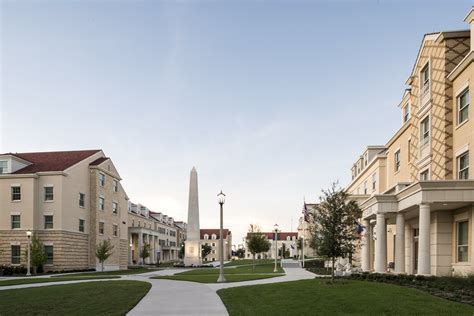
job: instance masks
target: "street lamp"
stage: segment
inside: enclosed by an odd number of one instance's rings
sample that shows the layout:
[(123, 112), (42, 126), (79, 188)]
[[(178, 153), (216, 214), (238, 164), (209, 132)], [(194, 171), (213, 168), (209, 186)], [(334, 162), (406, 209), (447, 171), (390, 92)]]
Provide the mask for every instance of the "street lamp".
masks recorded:
[(27, 276), (31, 276), (30, 259), (31, 255), (30, 254), (31, 250), (30, 252), (31, 245), (30, 247), (31, 239), (32, 232), (29, 229), (26, 233), (28, 240), (27, 258)]
[(225, 195), (222, 191), (217, 195), (219, 206), (220, 204), (220, 256), (219, 254), (220, 262), (220, 270), (219, 277), (217, 281), (219, 283), (226, 282), (225, 278), (224, 277), (224, 251), (223, 230), (223, 206), (225, 202)]
[(278, 230), (279, 227), (278, 224), (275, 224), (274, 226), (275, 242), (275, 258), (274, 271), (272, 272), (276, 272), (278, 271), (277, 266), (277, 259), (278, 253), (277, 246)]

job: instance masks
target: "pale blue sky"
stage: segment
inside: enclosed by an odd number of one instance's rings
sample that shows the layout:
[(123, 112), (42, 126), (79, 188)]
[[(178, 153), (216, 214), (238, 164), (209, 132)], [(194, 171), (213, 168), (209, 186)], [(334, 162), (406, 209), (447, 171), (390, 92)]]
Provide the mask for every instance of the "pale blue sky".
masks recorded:
[(0, 41), (1, 47), (0, 82), (0, 152), (40, 151), (101, 148), (112, 158), (123, 178), (123, 185), (133, 201), (142, 203), (157, 211), (164, 211), (179, 220), (186, 220), (189, 170), (195, 165), (199, 174), (201, 217), (201, 227), (218, 227), (218, 207), (216, 195), (222, 187), (228, 198), (225, 208), (225, 223), (234, 233), (234, 243), (239, 243), (249, 224), (258, 223), (267, 231), (277, 222), (285, 230), (295, 229), (304, 195), (308, 201), (316, 201), (321, 189), (338, 179), (343, 186), (349, 182), (351, 164), (367, 144), (384, 144), (400, 125), (399, 102), (424, 33), (468, 28), (462, 21), (473, 1), (371, 1), (162, 1), (0, 1)]

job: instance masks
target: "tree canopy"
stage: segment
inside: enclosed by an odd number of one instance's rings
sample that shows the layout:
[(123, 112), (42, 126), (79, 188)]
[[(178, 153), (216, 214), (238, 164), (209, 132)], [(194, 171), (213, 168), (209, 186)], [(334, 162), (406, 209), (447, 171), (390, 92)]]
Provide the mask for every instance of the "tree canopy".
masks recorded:
[(101, 264), (101, 269), (103, 272), (104, 268), (104, 262), (113, 254), (112, 249), (113, 251), (114, 246), (112, 245), (110, 240), (103, 240), (103, 241), (99, 243), (96, 247), (96, 256)]

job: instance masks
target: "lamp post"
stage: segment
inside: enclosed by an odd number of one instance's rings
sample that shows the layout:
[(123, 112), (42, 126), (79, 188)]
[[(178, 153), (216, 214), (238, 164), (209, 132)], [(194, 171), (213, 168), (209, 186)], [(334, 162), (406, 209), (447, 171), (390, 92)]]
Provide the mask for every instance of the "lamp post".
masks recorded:
[(31, 250), (30, 247), (31, 249), (30, 243), (31, 245), (31, 237), (32, 233), (29, 229), (26, 233), (28, 240), (27, 258), (27, 276), (31, 276), (31, 269), (30, 264), (31, 258), (30, 260), (31, 255), (30, 254)]
[(274, 225), (275, 243), (275, 256), (274, 271), (272, 272), (276, 272), (278, 271), (277, 267), (277, 263), (278, 251), (277, 247), (278, 229), (278, 224), (276, 224)]
[(225, 202), (225, 195), (222, 191), (217, 195), (219, 206), (220, 204), (220, 238), (219, 236), (220, 242), (220, 252), (219, 256), (220, 262), (220, 270), (219, 277), (217, 281), (219, 283), (226, 282), (225, 278), (224, 277), (224, 251), (223, 230), (223, 206)]

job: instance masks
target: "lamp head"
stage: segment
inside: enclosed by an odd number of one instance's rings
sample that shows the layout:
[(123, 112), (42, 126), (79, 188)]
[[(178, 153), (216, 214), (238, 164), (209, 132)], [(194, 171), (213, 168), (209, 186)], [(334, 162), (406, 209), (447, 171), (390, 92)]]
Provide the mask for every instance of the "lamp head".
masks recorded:
[(226, 202), (225, 201), (226, 196), (222, 191), (221, 189), (221, 192), (217, 195), (218, 201), (219, 204), (222, 205)]
[(277, 232), (278, 232), (279, 225), (277, 224), (275, 224), (274, 227), (274, 231)]
[(32, 234), (32, 233), (29, 229), (26, 233), (27, 237), (30, 238)]

